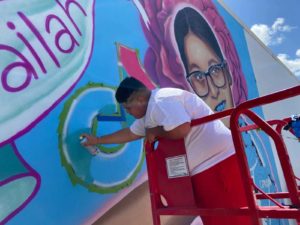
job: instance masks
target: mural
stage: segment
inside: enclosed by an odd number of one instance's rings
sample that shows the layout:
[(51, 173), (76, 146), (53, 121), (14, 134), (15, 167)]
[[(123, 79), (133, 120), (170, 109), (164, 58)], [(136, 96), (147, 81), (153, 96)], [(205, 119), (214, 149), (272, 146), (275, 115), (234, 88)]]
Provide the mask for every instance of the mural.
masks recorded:
[[(79, 134), (86, 132), (98, 135), (106, 134), (130, 125), (134, 119), (114, 100), (114, 93), (120, 81), (127, 76), (133, 76), (141, 80), (151, 89), (158, 87), (177, 87), (197, 93), (216, 112), (236, 106), (244, 101), (259, 96), (243, 27), (237, 23), (217, 1), (203, 0), (107, 0), (96, 1), (74, 0), (11, 1), (3, 0), (0, 4), (0, 74), (1, 78), (0, 93), (0, 224), (22, 224), (30, 219), (30, 224), (91, 224), (124, 197), (147, 179), (142, 140), (120, 145), (99, 145), (100, 152), (94, 157), (80, 145)], [(252, 176), (257, 184), (265, 191), (281, 189), (275, 163), (268, 138), (264, 134), (252, 131), (243, 135)], [(265, 220), (264, 224), (288, 224), (284, 220)], [(240, 125), (247, 125), (250, 121), (246, 118), (240, 118)], [(262, 108), (255, 111), (263, 117)], [(222, 121), (228, 126), (228, 119)]]

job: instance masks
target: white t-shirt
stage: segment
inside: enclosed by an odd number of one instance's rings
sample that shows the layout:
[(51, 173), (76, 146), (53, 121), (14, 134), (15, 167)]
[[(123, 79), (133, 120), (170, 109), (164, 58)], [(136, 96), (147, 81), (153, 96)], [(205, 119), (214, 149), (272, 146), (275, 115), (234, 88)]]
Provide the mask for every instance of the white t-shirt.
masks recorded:
[[(161, 88), (152, 91), (148, 104), (146, 115), (142, 118), (137, 120), (131, 125), (130, 129), (135, 135), (145, 136), (145, 128), (151, 128), (162, 125), (165, 131), (169, 131), (186, 122), (212, 114), (213, 112), (203, 100), (194, 94), (184, 90), (173, 88)], [(230, 156), (234, 154), (234, 150), (231, 133), (227, 127), (219, 120), (216, 120), (211, 122), (192, 127), (190, 132), (185, 138), (185, 144), (189, 167), (192, 175), (199, 173), (207, 169)]]

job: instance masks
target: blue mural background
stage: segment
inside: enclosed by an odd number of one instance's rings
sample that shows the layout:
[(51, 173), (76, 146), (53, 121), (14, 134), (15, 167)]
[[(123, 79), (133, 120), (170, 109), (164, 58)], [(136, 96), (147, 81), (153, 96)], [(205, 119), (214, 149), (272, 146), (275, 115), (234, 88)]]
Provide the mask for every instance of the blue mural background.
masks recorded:
[[(60, 103), (41, 121), (27, 133), (16, 140), (16, 146), (26, 162), (34, 168), (41, 177), (41, 185), (37, 195), (34, 198), (21, 212), (9, 220), (8, 224), (22, 224), (30, 218), (30, 224), (35, 225), (46, 224), (83, 224), (86, 220), (94, 215), (105, 203), (113, 198), (117, 194), (113, 193), (101, 194), (92, 192), (80, 185), (71, 183), (70, 178), (61, 163), (61, 159), (58, 146), (58, 122), (65, 103), (72, 94), (79, 88), (87, 84), (88, 82), (101, 83), (108, 86), (117, 87), (120, 81), (121, 77), (118, 66), (118, 61), (116, 41), (139, 49), (141, 57), (147, 45), (140, 26), (139, 15), (134, 5), (131, 1), (117, 0), (113, 2), (108, 0), (96, 1), (95, 8), (95, 23), (94, 46), (90, 62), (83, 76), (74, 88), (72, 92)], [(140, 154), (143, 142), (137, 141), (134, 147), (139, 151), (132, 151), (132, 157), (136, 154)], [(110, 125), (105, 125), (105, 132), (109, 132), (117, 129), (119, 127), (112, 124), (116, 123), (112, 120)], [(145, 165), (144, 163), (136, 179), (139, 179), (141, 175), (145, 172)], [(104, 100), (100, 98), (92, 99), (97, 105)], [(124, 167), (124, 160), (118, 164), (120, 168)], [(77, 121), (85, 119), (78, 116)], [(127, 164), (131, 164), (129, 158)], [(130, 148), (126, 150), (130, 152)]]

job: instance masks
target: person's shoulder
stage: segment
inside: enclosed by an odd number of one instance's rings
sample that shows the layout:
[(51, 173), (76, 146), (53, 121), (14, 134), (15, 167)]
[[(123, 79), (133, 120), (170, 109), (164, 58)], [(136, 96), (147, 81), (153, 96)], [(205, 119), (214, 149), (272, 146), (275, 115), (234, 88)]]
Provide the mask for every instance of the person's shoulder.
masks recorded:
[(193, 94), (185, 90), (177, 88), (169, 87), (165, 87), (163, 88), (157, 89), (157, 92), (156, 93), (160, 95), (164, 95), (168, 96), (173, 95), (179, 95), (187, 93)]

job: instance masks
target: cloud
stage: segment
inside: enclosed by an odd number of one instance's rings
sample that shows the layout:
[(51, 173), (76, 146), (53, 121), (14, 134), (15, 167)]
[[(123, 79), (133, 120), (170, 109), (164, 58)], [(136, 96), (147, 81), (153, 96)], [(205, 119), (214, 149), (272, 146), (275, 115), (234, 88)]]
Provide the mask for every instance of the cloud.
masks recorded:
[(295, 54), (296, 57), (293, 59), (291, 59), (289, 55), (285, 54), (278, 54), (278, 58), (292, 71), (300, 80), (300, 49), (298, 49)]
[[(285, 39), (285, 33), (290, 32), (294, 29), (296, 28), (289, 25), (285, 24), (285, 19), (283, 18), (277, 18), (271, 26), (269, 26), (265, 24), (255, 24), (251, 27), (251, 31), (255, 33), (258, 38), (267, 46), (278, 45), (282, 43)], [(295, 58), (292, 58), (287, 54), (282, 53), (277, 55), (277, 57), (296, 75), (300, 80), (300, 49), (298, 49), (295, 53)]]
[(271, 26), (269, 26), (265, 24), (255, 24), (251, 27), (251, 31), (255, 33), (260, 40), (266, 45), (268, 46), (281, 44), (284, 40), (285, 38), (284, 33), (289, 32), (291, 32), (295, 27), (290, 26), (285, 24), (285, 19), (283, 18), (277, 18)]

